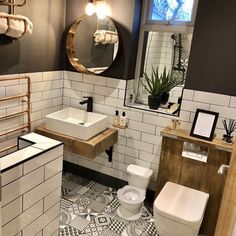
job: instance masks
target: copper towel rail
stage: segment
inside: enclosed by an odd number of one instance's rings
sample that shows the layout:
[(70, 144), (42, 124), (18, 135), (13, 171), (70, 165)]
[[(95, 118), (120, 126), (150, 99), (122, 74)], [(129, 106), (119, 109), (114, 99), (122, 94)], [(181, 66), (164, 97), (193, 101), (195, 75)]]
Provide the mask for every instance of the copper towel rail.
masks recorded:
[(27, 96), (27, 92), (26, 94), (21, 94), (13, 96), (6, 97), (2, 98), (0, 98), (0, 101), (4, 101), (8, 100), (15, 99)]
[(10, 6), (15, 7), (21, 7), (25, 5), (27, 1), (28, 0), (23, 0), (23, 2), (18, 4), (13, 1), (14, 2), (9, 2), (6, 0), (0, 0), (0, 5)]
[(17, 131), (22, 130), (28, 128), (28, 125), (22, 125), (18, 127), (10, 130), (6, 132), (0, 133), (0, 137), (6, 135), (13, 133)]
[[(31, 90), (30, 86), (31, 82), (30, 77), (26, 76), (21, 76), (23, 77), (14, 77), (4, 78), (0, 78), (0, 85), (1, 83), (1, 82), (5, 82), (15, 80), (20, 80), (18, 81), (26, 80), (27, 82), (27, 89), (26, 93), (18, 94), (11, 96), (2, 97), (0, 98), (0, 102), (12, 100), (10, 99), (17, 99), (25, 97), (27, 99), (23, 101), (26, 102), (27, 108), (21, 111), (11, 113), (0, 117), (0, 123), (2, 120), (9, 119), (27, 114), (27, 122), (9, 130), (6, 127), (6, 131), (2, 132), (0, 132), (0, 137), (4, 136), (8, 136), (7, 135), (21, 130), (23, 131), (27, 129), (27, 131), (30, 131), (31, 129), (31, 119), (30, 114), (31, 94)], [(13, 148), (17, 147), (17, 145), (11, 145), (11, 146), (1, 149), (0, 152), (1, 153), (5, 152)]]
[(10, 146), (0, 150), (0, 153), (2, 153), (17, 147), (17, 145), (12, 145)]

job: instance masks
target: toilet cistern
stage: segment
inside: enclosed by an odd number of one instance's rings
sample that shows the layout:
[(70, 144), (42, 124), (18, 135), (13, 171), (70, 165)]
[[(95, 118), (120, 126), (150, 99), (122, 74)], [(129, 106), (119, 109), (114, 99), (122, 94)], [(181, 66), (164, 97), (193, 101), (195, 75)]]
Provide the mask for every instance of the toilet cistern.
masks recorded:
[(93, 97), (89, 96), (85, 96), (82, 98), (87, 98), (87, 99), (80, 102), (80, 106), (81, 105), (87, 104), (87, 112), (93, 112)]

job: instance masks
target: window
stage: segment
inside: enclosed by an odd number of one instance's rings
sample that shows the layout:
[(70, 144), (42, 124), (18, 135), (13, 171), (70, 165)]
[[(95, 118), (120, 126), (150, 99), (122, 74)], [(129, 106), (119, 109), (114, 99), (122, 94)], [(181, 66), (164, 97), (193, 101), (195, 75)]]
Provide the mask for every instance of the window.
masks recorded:
[[(136, 67), (136, 74), (135, 79), (127, 82), (126, 98), (125, 105), (137, 108), (139, 109), (150, 110), (148, 106), (148, 98), (149, 94), (143, 85), (145, 85), (144, 72), (149, 76), (151, 76), (152, 68), (156, 69), (156, 67), (161, 74), (165, 69), (170, 73), (171, 77), (180, 77), (185, 78), (187, 71), (192, 39), (193, 26), (197, 4), (197, 0), (143, 0), (143, 11), (140, 29), (139, 44)], [(172, 89), (169, 93), (169, 98), (167, 103), (162, 105), (157, 111), (151, 110), (155, 112), (175, 115), (178, 116), (178, 111), (179, 111), (182, 98), (182, 92), (184, 87), (184, 83)], [(174, 110), (169, 108), (174, 104), (176, 109)]]
[(191, 23), (192, 21), (194, 6), (194, 0), (153, 0), (151, 1), (150, 2), (150, 7), (149, 20), (154, 21), (165, 22), (163, 23), (169, 22), (173, 23), (174, 22), (182, 23), (186, 22), (187, 23)]

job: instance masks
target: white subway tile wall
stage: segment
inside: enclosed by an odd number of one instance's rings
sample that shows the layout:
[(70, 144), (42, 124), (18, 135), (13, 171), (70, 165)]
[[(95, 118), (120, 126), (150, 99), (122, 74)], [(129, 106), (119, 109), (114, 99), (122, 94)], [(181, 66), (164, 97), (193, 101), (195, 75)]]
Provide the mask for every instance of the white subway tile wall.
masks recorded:
[[(94, 96), (94, 111), (108, 115), (110, 123), (112, 121), (112, 117), (115, 113), (115, 109), (120, 112), (125, 111), (129, 120), (129, 128), (125, 130), (119, 130), (119, 139), (114, 149), (113, 163), (109, 163), (106, 154), (104, 153), (93, 160), (89, 160), (75, 155), (65, 154), (64, 159), (79, 165), (122, 179), (126, 179), (126, 166), (131, 163), (151, 168), (154, 172), (150, 186), (151, 189), (155, 189), (156, 175), (157, 177), (161, 145), (161, 140), (160, 131), (165, 127), (171, 124), (173, 117), (135, 109), (123, 106), (124, 102), (125, 81), (90, 75), (84, 75), (76, 72), (60, 71), (55, 72), (49, 72), (26, 74), (31, 77), (33, 90), (32, 95), (32, 126), (33, 128), (42, 123), (45, 115), (66, 107), (71, 106), (86, 110), (86, 105), (80, 105), (79, 102), (83, 100), (83, 96), (90, 95)], [(220, 112), (220, 117), (215, 131), (220, 138), (224, 132), (221, 119), (228, 118), (236, 119), (236, 97), (185, 89), (184, 91), (180, 117), (182, 128), (190, 129), (196, 109), (198, 108)], [(0, 96), (4, 96), (6, 92), (6, 87), (16, 85), (11, 83), (9, 84), (0, 84)], [(7, 113), (6, 103), (5, 106), (0, 108), (0, 114)], [(4, 128), (7, 124), (10, 126), (14, 124), (9, 119), (9, 123), (4, 124)], [(17, 104), (12, 107), (17, 107)]]
[[(52, 72), (45, 72), (22, 74), (7, 75), (0, 76), (0, 78), (15, 77), (23, 76), (25, 75), (31, 77), (31, 111), (32, 129), (43, 122), (45, 115), (61, 109), (63, 102), (63, 97), (62, 97), (64, 81), (63, 77), (67, 75), (62, 71), (56, 71)], [(27, 91), (26, 81), (15, 80), (13, 81), (3, 82), (2, 80), (0, 83), (0, 98), (6, 96), (16, 95)], [(26, 108), (26, 104), (20, 101), (24, 99), (16, 99), (3, 102), (0, 102), (0, 116), (1, 116), (15, 112), (20, 111)], [(19, 117), (12, 119), (4, 120), (0, 121), (0, 134), (12, 128), (14, 128), (26, 122), (26, 116), (19, 118)], [(22, 133), (19, 131), (7, 136), (1, 136), (0, 143), (0, 149), (3, 149), (4, 147), (16, 144), (16, 138)], [(0, 153), (1, 156), (7, 154), (6, 152), (4, 153)], [(15, 149), (8, 151), (11, 152), (15, 150)]]
[(1, 174), (2, 180), (2, 187), (1, 191), (2, 195), (2, 206), (1, 210), (2, 230), (2, 235), (13, 236), (17, 235), (28, 236), (36, 235), (49, 236), (55, 233), (59, 227), (60, 200), (61, 194), (62, 173), (63, 151), (62, 145), (41, 155), (33, 159), (10, 169)]
[[(166, 126), (171, 125), (171, 121), (174, 117), (154, 113), (135, 109), (123, 106), (124, 102), (124, 97), (119, 94), (124, 94), (125, 86), (125, 81), (89, 75), (84, 75), (77, 73), (69, 72), (65, 72), (64, 82), (67, 86), (64, 90), (74, 91), (72, 93), (64, 92), (63, 97), (63, 107), (74, 106), (85, 110), (85, 107), (79, 106), (79, 102), (84, 98), (78, 96), (76, 99), (73, 94), (78, 94), (82, 93), (85, 86), (72, 87), (72, 82), (76, 80), (76, 74), (78, 77), (78, 81), (82, 81), (83, 84), (94, 84), (95, 89), (92, 95), (94, 98), (94, 111), (108, 115), (110, 122), (112, 122), (112, 117), (115, 113), (115, 110), (119, 110), (119, 113), (125, 111), (129, 120), (129, 127), (125, 130), (119, 130), (119, 137), (118, 142), (115, 146), (114, 151), (113, 163), (109, 163), (106, 154), (104, 153), (93, 160), (88, 160), (77, 155), (65, 154), (64, 159), (68, 161), (97, 171), (118, 178), (126, 180), (126, 168), (128, 164), (135, 164), (150, 168), (154, 171), (150, 186), (151, 189), (155, 189), (156, 180), (158, 171), (161, 146), (161, 140), (160, 131)], [(181, 122), (181, 128), (190, 129), (195, 112), (197, 108), (208, 110), (214, 110), (220, 112), (220, 118), (217, 125), (216, 132), (220, 138), (224, 131), (221, 123), (223, 118), (236, 118), (236, 98), (225, 95), (189, 90), (184, 90), (182, 107), (179, 119)]]

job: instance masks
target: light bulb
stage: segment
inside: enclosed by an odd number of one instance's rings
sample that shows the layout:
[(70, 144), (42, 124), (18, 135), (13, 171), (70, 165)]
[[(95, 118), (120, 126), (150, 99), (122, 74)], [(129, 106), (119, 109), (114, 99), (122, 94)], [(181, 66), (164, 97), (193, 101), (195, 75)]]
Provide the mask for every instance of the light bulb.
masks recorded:
[(107, 16), (111, 17), (112, 13), (110, 6), (106, 5), (105, 4), (105, 9), (104, 9), (106, 13), (106, 17)]
[(105, 6), (104, 8), (105, 4), (104, 3), (98, 2), (96, 5), (96, 13), (98, 18), (100, 19), (104, 19), (106, 17)]
[(90, 16), (94, 14), (95, 10), (95, 7), (93, 3), (87, 3), (86, 8), (85, 6), (85, 10), (86, 14)]

